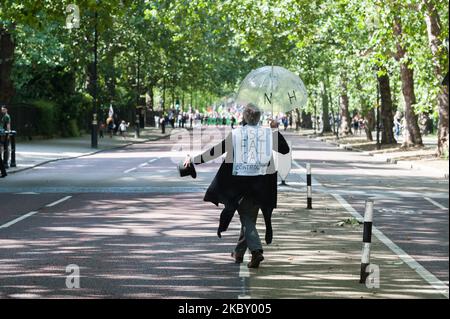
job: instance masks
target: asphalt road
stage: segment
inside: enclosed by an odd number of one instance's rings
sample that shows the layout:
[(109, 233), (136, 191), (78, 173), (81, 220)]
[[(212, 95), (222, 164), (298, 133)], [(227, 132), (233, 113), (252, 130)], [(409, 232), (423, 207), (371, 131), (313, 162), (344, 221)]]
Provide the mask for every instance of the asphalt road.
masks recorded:
[[(212, 205), (202, 201), (203, 193), (219, 167), (219, 162), (198, 166), (198, 179), (179, 178), (175, 165), (186, 153), (195, 154), (200, 143), (212, 145), (224, 135), (223, 130), (208, 129), (209, 134), (194, 137), (195, 149), (189, 149), (189, 138), (186, 134), (164, 140), (134, 145), (123, 149), (107, 151), (77, 159), (53, 162), (30, 170), (10, 175), (0, 187), (0, 297), (62, 297), (235, 298), (243, 291), (238, 268), (227, 256), (233, 248), (233, 241), (220, 240), (215, 236), (220, 211)], [(314, 177), (322, 189), (341, 195), (362, 214), (365, 198), (375, 198), (375, 225), (397, 244), (448, 285), (448, 182), (423, 172), (402, 169), (390, 164), (381, 163), (360, 153), (339, 150), (327, 144), (288, 133), (287, 138), (293, 142), (293, 157), (301, 166), (308, 162), (312, 164)], [(80, 267), (81, 289), (66, 289), (66, 266), (74, 263)], [(286, 182), (301, 188), (304, 183), (297, 174), (291, 174)], [(235, 222), (229, 232), (238, 234), (238, 226)]]
[(294, 156), (300, 163), (311, 163), (313, 176), (326, 192), (340, 195), (363, 216), (365, 201), (369, 199), (374, 199), (374, 225), (411, 256), (437, 277), (448, 285), (449, 271), (449, 222), (448, 206), (449, 202), (448, 181), (442, 178), (439, 172), (416, 170), (402, 168), (394, 164), (387, 164), (360, 152), (353, 152), (337, 149), (333, 146), (317, 140), (293, 136)]

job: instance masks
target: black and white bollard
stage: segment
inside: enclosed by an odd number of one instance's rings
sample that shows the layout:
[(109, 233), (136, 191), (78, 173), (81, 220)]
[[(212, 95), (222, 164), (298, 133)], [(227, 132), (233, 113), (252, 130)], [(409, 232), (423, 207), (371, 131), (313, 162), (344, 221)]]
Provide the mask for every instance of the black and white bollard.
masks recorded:
[(312, 182), (311, 171), (311, 167), (310, 163), (308, 163), (306, 164), (307, 176), (307, 209), (312, 209)]
[(367, 200), (366, 202), (364, 218), (363, 239), (363, 246), (362, 251), (361, 264), (360, 283), (365, 283), (368, 276), (367, 268), (370, 263), (370, 252), (372, 232), (373, 208), (373, 204), (374, 206), (373, 200)]

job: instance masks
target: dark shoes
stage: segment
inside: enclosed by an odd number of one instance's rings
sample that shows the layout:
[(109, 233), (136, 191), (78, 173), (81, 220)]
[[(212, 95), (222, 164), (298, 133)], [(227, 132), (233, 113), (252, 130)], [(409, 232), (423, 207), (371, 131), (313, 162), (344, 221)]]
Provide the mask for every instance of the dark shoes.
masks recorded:
[(234, 262), (239, 264), (243, 262), (244, 257), (242, 255), (238, 255), (236, 252), (232, 252), (231, 255), (231, 257), (236, 261)]
[(248, 268), (258, 268), (260, 264), (264, 259), (264, 257), (261, 251), (255, 251), (253, 252), (252, 253), (252, 257), (251, 261), (247, 264)]
[[(262, 252), (260, 251), (255, 251), (257, 252), (252, 252), (252, 258), (250, 262), (247, 265), (248, 268), (259, 268), (260, 263), (264, 260), (264, 257)], [(232, 252), (231, 255), (231, 256), (235, 261), (235, 263), (239, 264), (243, 263), (244, 256), (242, 255), (237, 254), (236, 252)]]

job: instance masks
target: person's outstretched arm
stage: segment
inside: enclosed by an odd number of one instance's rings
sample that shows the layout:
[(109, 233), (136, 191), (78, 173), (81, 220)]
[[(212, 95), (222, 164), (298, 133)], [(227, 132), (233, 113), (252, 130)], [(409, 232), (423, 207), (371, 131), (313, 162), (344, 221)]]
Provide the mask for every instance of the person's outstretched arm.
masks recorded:
[[(213, 160), (221, 156), (231, 150), (227, 149), (228, 148), (232, 148), (232, 134), (230, 133), (225, 139), (211, 148), (200, 154), (194, 157), (192, 161), (195, 164), (202, 164)], [(192, 159), (188, 156), (185, 161), (184, 163), (185, 167), (189, 166)]]

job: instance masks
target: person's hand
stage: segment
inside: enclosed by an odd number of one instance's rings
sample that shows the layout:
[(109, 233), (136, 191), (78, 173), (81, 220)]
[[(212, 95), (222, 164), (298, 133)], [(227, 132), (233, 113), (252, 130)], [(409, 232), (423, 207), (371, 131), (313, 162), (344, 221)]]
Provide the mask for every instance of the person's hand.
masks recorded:
[(191, 163), (191, 159), (190, 155), (187, 155), (185, 159), (184, 164), (183, 164), (185, 168), (190, 167)]

